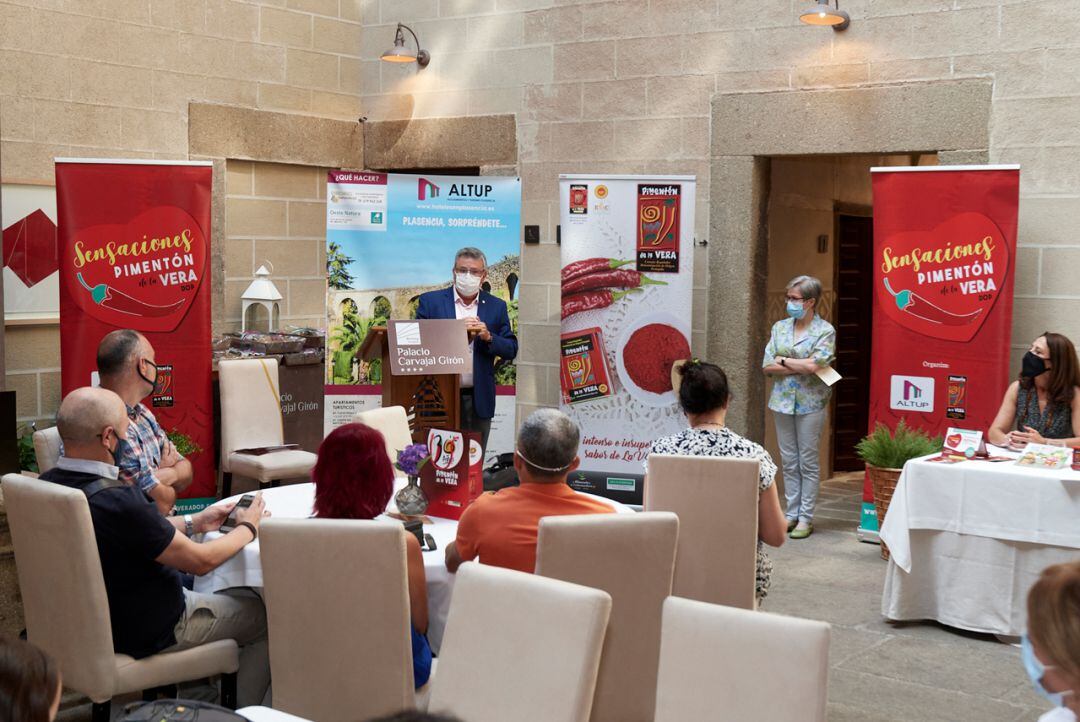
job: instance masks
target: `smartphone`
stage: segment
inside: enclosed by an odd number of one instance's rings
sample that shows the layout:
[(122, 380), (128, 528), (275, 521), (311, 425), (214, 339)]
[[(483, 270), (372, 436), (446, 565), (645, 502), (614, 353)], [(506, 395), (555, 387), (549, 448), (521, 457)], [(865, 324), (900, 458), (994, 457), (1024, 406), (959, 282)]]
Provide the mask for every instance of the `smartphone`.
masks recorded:
[(254, 500), (254, 495), (245, 494), (238, 502), (228, 515), (221, 525), (220, 530), (223, 534), (231, 531), (236, 527), (237, 521), (237, 510), (244, 509), (250, 507)]

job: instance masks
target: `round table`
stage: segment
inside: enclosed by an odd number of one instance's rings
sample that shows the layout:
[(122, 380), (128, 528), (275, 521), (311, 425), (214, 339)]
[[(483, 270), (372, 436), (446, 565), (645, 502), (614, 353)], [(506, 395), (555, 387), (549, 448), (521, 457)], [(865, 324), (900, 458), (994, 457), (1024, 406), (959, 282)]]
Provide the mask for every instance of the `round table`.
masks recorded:
[[(433, 523), (424, 525), (424, 531), (436, 541), (437, 550), (423, 552), (427, 589), (429, 622), (428, 638), (433, 650), (437, 652), (440, 647), (449, 609), (454, 577), (445, 567), (444, 550), (456, 537), (458, 521), (443, 518), (429, 517)], [(210, 594), (231, 588), (246, 588), (261, 589), (263, 584), (259, 544), (257, 540), (242, 548), (240, 552), (208, 574), (194, 578), (194, 592)], [(312, 514), (314, 487), (313, 483), (304, 483), (263, 490), (266, 507), (276, 518), (309, 518)], [(609, 504), (619, 513), (633, 513), (629, 507), (605, 498), (592, 496), (596, 499)], [(395, 491), (406, 484), (406, 478), (397, 477)], [(209, 540), (218, 536), (218, 532), (210, 532), (203, 536)], [(238, 494), (224, 501), (237, 501), (244, 494)], [(397, 511), (392, 498), (387, 511)], [(391, 519), (384, 516), (379, 519)]]

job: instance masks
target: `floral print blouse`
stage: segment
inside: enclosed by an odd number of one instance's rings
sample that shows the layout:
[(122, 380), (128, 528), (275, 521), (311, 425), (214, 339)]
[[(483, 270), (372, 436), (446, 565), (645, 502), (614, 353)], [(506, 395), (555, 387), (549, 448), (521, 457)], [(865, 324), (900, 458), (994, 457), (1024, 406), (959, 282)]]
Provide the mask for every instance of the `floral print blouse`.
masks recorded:
[[(762, 367), (773, 364), (777, 356), (796, 359), (812, 359), (820, 366), (830, 365), (835, 360), (835, 330), (831, 324), (815, 314), (803, 337), (795, 339), (795, 320), (791, 318), (782, 319), (773, 325), (770, 338), (765, 350)], [(825, 409), (832, 390), (818, 376), (811, 374), (793, 374), (775, 377), (768, 406), (773, 412), (794, 415), (805, 415)]]

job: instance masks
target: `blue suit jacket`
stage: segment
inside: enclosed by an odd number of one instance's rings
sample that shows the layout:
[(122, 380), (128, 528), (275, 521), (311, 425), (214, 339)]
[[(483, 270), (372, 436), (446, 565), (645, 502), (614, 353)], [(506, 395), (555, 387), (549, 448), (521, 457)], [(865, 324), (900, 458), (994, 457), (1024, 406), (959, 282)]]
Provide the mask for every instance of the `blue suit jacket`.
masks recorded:
[[(481, 290), (479, 297), (477, 318), (486, 324), (493, 338), (487, 342), (474, 338), (473, 367), (474, 405), (477, 415), (482, 418), (493, 418), (495, 408), (495, 391), (494, 364), (495, 358), (515, 359), (518, 348), (518, 342), (512, 330), (505, 301)], [(416, 317), (420, 319), (455, 319), (455, 291), (452, 286), (445, 289), (427, 292), (420, 296)]]

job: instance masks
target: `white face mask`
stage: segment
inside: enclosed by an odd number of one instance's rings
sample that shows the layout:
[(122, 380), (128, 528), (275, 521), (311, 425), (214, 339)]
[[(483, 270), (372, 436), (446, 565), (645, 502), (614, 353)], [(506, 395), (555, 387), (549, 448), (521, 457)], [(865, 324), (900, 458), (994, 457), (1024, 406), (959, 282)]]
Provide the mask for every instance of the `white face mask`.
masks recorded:
[(477, 294), (481, 286), (481, 277), (469, 274), (455, 273), (455, 288), (461, 296), (468, 298)]

